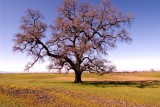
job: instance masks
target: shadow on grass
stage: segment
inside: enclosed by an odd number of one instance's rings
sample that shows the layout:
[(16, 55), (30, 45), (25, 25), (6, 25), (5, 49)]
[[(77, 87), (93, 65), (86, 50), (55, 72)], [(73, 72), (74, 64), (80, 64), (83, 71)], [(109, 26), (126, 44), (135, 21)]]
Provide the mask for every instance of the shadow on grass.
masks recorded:
[(131, 87), (144, 88), (159, 88), (160, 86), (160, 80), (146, 80), (144, 81), (83, 81), (83, 83), (74, 83), (70, 81), (50, 81), (42, 82), (46, 84), (46, 83), (49, 84), (57, 83), (64, 84), (74, 84), (72, 85), (76, 84), (83, 85), (94, 86), (103, 88), (110, 87), (120, 87), (127, 86)]
[(108, 87), (113, 87), (111, 86), (115, 87), (118, 87), (127, 86), (141, 88), (156, 88), (160, 87), (160, 80), (149, 80), (147, 81), (84, 81), (83, 84), (86, 85), (93, 85), (94, 86), (103, 88)]

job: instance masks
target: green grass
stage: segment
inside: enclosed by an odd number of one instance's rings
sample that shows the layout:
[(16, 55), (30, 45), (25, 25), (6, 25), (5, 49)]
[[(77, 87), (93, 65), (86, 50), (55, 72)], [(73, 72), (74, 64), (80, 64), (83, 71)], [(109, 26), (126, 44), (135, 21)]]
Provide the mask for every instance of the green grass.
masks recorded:
[(116, 73), (106, 74), (102, 76), (94, 74), (88, 74), (86, 73), (82, 75), (83, 84), (77, 84), (73, 83), (74, 79), (74, 74), (53, 74), (49, 73), (43, 74), (0, 74), (0, 107), (25, 107), (29, 106), (42, 107), (46, 106), (47, 107), (67, 106), (76, 107), (103, 107), (110, 106), (114, 107), (135, 106), (146, 106), (159, 107), (160, 105), (159, 98), (160, 100), (160, 72), (142, 72), (138, 73)]

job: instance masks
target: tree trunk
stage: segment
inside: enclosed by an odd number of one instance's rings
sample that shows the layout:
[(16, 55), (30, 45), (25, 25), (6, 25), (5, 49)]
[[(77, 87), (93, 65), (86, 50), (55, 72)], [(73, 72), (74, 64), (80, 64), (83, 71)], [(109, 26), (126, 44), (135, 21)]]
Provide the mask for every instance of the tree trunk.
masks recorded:
[(75, 79), (74, 83), (82, 83), (81, 76), (82, 72), (75, 72)]

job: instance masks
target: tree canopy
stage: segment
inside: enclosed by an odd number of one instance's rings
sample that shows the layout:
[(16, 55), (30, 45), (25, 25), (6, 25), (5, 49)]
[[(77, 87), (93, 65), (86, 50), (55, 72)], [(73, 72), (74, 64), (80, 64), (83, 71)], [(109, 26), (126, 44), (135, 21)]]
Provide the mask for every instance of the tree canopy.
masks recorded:
[(26, 12), (25, 16), (22, 17), (22, 22), (20, 26), (20, 33), (17, 33), (14, 38), (14, 43), (13, 50), (15, 51), (26, 52), (28, 55), (33, 57), (33, 62), (28, 63), (25, 70), (29, 70), (38, 60), (44, 61), (44, 57), (49, 57), (50, 65), (47, 67), (50, 69), (60, 69), (65, 68), (67, 71), (72, 70), (75, 72), (75, 83), (82, 82), (81, 77), (82, 72), (87, 71), (92, 72), (96, 72), (100, 74), (111, 71), (114, 68), (106, 58), (101, 57), (107, 55), (109, 48), (116, 48), (117, 42), (121, 41), (128, 42), (132, 40), (127, 31), (125, 26), (130, 26), (131, 22), (133, 18), (131, 14), (123, 15), (121, 11), (117, 10), (115, 7), (110, 4), (110, 2), (105, 0), (101, 2), (101, 5), (93, 5), (87, 2), (83, 3), (79, 3), (78, 0), (64, 0), (63, 5), (58, 8), (58, 14), (56, 18), (54, 24), (50, 25), (51, 35), (46, 35), (46, 31), (49, 25), (43, 22), (44, 17), (38, 10), (34, 10), (28, 9)]

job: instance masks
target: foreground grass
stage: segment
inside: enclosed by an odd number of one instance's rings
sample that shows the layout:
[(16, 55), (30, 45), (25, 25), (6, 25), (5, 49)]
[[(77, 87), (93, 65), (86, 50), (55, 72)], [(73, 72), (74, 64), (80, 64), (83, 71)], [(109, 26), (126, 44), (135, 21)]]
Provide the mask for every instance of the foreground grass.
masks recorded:
[(84, 82), (83, 84), (74, 84), (73, 82), (74, 78), (74, 74), (16, 74), (0, 74), (0, 107), (28, 107), (32, 106), (39, 107), (52, 107), (57, 106), (55, 107), (67, 106), (76, 107), (80, 106), (85, 107), (96, 107), (111, 106), (115, 107), (115, 106), (119, 107), (130, 106), (143, 106), (150, 107), (148, 106), (156, 107), (160, 106), (159, 98), (160, 100), (160, 72), (144, 72), (140, 73), (118, 73), (106, 74), (103, 76), (92, 74), (82, 74), (82, 78)]

